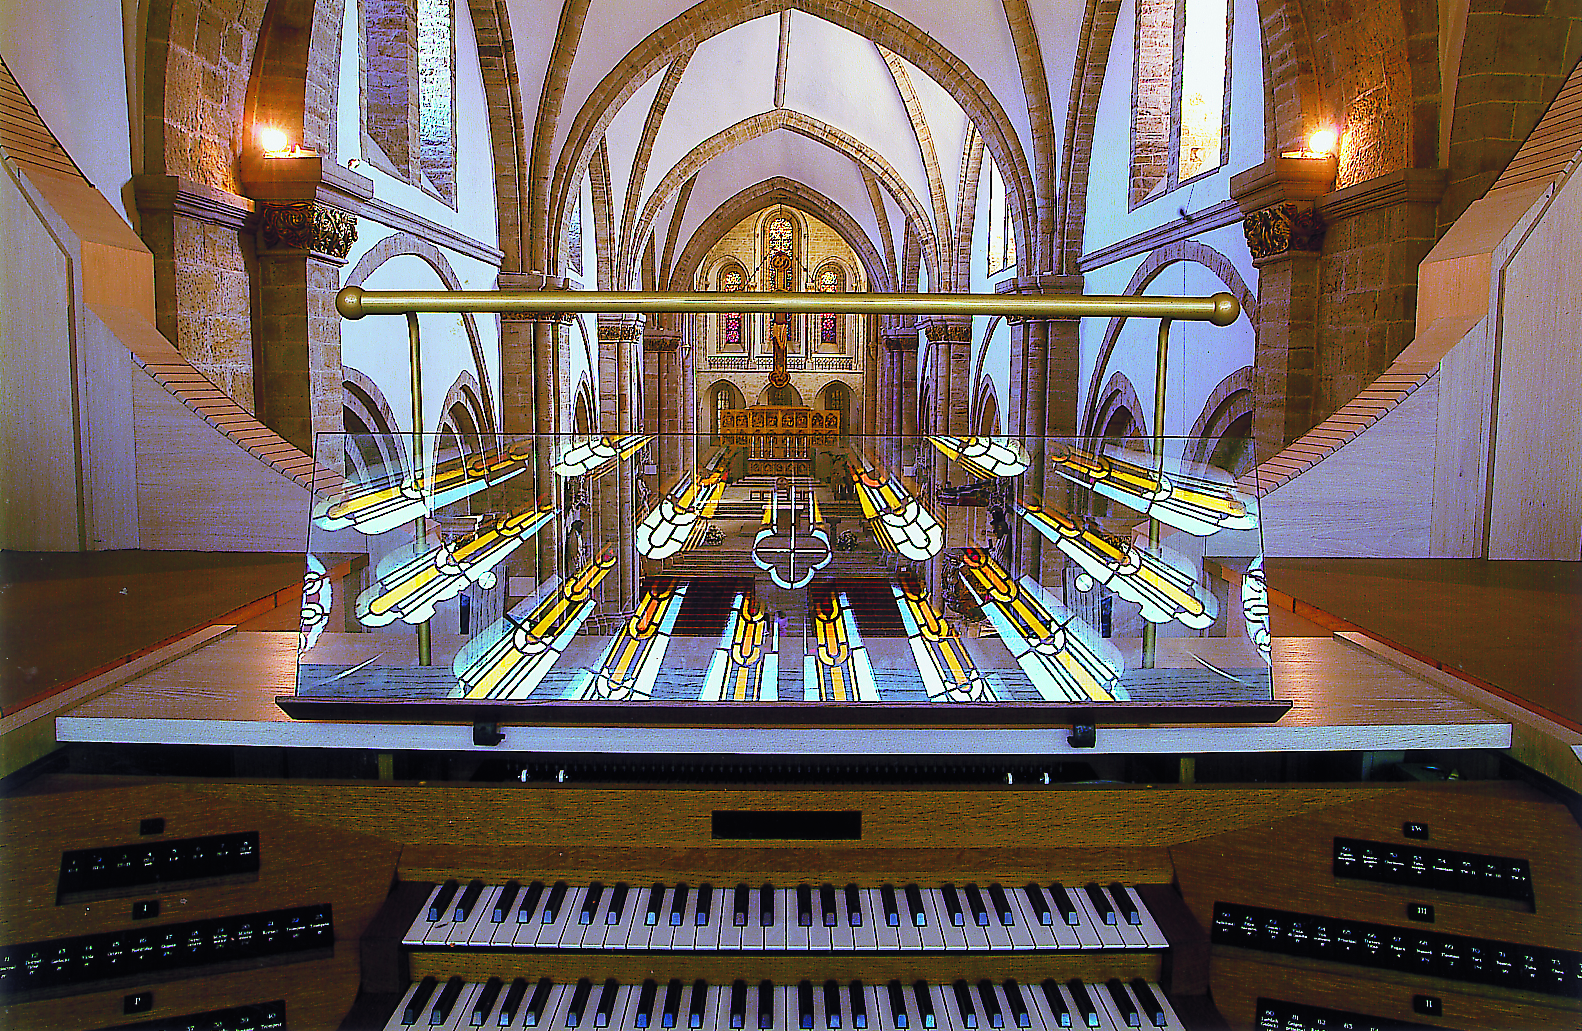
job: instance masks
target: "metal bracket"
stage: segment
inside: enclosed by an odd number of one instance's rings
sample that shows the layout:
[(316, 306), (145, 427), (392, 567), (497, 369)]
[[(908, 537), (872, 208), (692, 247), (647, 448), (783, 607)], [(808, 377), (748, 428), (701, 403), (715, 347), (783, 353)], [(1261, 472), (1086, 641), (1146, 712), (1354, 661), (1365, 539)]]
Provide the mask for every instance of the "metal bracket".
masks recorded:
[(1078, 722), (1073, 724), (1071, 733), (1067, 739), (1068, 745), (1073, 748), (1094, 748), (1096, 744), (1096, 724), (1091, 722)]
[(472, 729), (472, 740), (474, 745), (485, 747), (491, 747), (499, 745), (503, 740), (505, 736), (503, 732), (499, 730), (497, 722), (474, 722)]

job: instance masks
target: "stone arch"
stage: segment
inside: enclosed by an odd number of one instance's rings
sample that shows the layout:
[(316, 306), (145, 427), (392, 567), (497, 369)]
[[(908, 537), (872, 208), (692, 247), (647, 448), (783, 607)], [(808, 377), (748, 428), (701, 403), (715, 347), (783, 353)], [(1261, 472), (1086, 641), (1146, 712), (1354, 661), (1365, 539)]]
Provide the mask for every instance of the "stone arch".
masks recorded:
[[(1085, 436), (1095, 441), (1108, 436), (1121, 436), (1144, 437), (1148, 435), (1148, 426), (1142, 406), (1134, 388), (1128, 377), (1123, 372), (1117, 371), (1111, 375), (1102, 392), (1103, 401), (1095, 411), (1095, 416)], [(1123, 417), (1124, 423), (1116, 422)]]
[(1218, 439), (1237, 418), (1252, 415), (1254, 408), (1253, 366), (1244, 366), (1226, 376), (1211, 392), (1189, 434), (1192, 439), (1187, 457), (1193, 462), (1206, 463), (1216, 447)]
[(745, 398), (739, 386), (729, 379), (723, 378), (716, 380), (707, 387), (702, 396), (707, 407), (709, 432), (716, 443), (719, 439), (718, 411), (720, 407), (716, 402), (718, 393), (723, 389), (728, 395), (724, 407), (731, 409), (741, 409), (747, 406)]
[[(626, 101), (651, 76), (702, 41), (744, 22), (793, 8), (831, 22), (900, 55), (939, 84), (964, 111), (1001, 167), (1007, 171), (1007, 202), (1017, 210), (1018, 254), (1035, 254), (1031, 239), (1036, 222), (1035, 180), (1015, 130), (990, 88), (962, 61), (918, 27), (869, 0), (758, 0), (748, 3), (703, 2), (688, 9), (648, 35), (597, 85), (573, 120), (552, 174), (548, 164), (560, 114), (559, 105), (589, 4), (587, 0), (568, 0), (562, 11), (558, 37), (565, 42), (556, 48), (546, 73), (543, 102), (535, 130), (532, 209), (534, 226), (550, 230), (534, 248), (534, 260), (547, 269), (550, 256), (559, 252), (558, 242), (550, 237), (561, 225), (569, 191), (608, 125)], [(1012, 27), (1021, 58), (1033, 23), (1028, 16), (1021, 35)]]
[[(361, 286), (379, 266), (397, 255), (411, 255), (421, 259), (432, 268), (450, 290), (463, 290), (461, 282), (444, 253), (435, 245), (405, 232), (398, 232), (382, 239), (364, 254), (346, 277), (345, 286)], [(477, 374), (484, 418), (479, 430), (489, 435), (495, 432), (492, 400), (484, 354), (474, 315), (462, 312), (461, 318), (467, 333)]]
[[(1256, 326), (1258, 305), (1256, 297), (1241, 277), (1231, 260), (1216, 250), (1196, 240), (1182, 240), (1166, 245), (1151, 252), (1135, 272), (1123, 293), (1140, 294), (1167, 267), (1178, 262), (1192, 262), (1208, 268), (1239, 301), (1243, 316)], [(1085, 419), (1080, 423), (1094, 432), (1099, 383), (1126, 321), (1123, 316), (1111, 319), (1101, 340), (1090, 381)]]
[(996, 390), (991, 377), (983, 376), (979, 380), (973, 403), (975, 434), (982, 436), (998, 435), (1001, 431), (1001, 421)]
[[(725, 290), (724, 279), (729, 272), (738, 272), (741, 277), (739, 291), (744, 292), (749, 288), (751, 277), (744, 264), (736, 255), (727, 255), (716, 262), (708, 272), (708, 288), (717, 291)], [(737, 345), (743, 353), (750, 354), (752, 349), (754, 321), (747, 313), (732, 313), (739, 320)], [(731, 315), (723, 313), (711, 317), (713, 332), (704, 334), (705, 338), (713, 336), (715, 351), (721, 351), (726, 343), (727, 320)]]
[(574, 433), (580, 436), (588, 435), (594, 432), (594, 417), (597, 407), (591, 382), (588, 376), (585, 372), (580, 379), (574, 394), (572, 424)]
[[(974, 365), (971, 382), (981, 384), (988, 381), (992, 388), (992, 378), (988, 377), (983, 368), (987, 354), (997, 328), (1003, 320), (1004, 316), (992, 316), (988, 324), (974, 359)], [(976, 421), (978, 412), (976, 396), (972, 413), (972, 420)]]
[(1321, 126), (1324, 120), (1324, 106), (1318, 82), (1311, 38), (1303, 12), (1303, 0), (1259, 0), (1261, 47), (1264, 80), (1265, 134), (1266, 157), (1273, 157), (1282, 152), (1301, 149), (1308, 134)]
[(850, 215), (823, 194), (795, 180), (777, 176), (745, 188), (724, 202), (694, 231), (671, 270), (669, 289), (690, 288), (704, 258), (725, 233), (759, 208), (777, 205), (796, 208), (830, 226), (850, 246), (861, 262), (870, 288), (893, 292), (895, 288), (893, 277), (874, 244)]
[(863, 166), (891, 195), (911, 223), (916, 223), (924, 260), (929, 263), (931, 282), (936, 281), (939, 268), (939, 252), (929, 213), (895, 170), (881, 155), (838, 128), (799, 112), (781, 108), (751, 116), (717, 133), (693, 148), (661, 179), (645, 205), (637, 230), (639, 236), (645, 234), (670, 197), (713, 158), (745, 142), (780, 129), (785, 129), (820, 143)]
[[(441, 409), (440, 437), (447, 430), (453, 434), (462, 445), (461, 450), (475, 454), (483, 452), (488, 422), (484, 417), (484, 408), (479, 398), (480, 388), (477, 380), (468, 370), (462, 369), (449, 389)], [(436, 448), (440, 445), (437, 437)]]
[(397, 421), (387, 400), (372, 379), (352, 367), (342, 366), (343, 403), (343, 425), (347, 433), (367, 434), (367, 442), (354, 441), (352, 448), (345, 450), (358, 479), (365, 479), (373, 471), (372, 464), (376, 457), (388, 474), (398, 474), (409, 467), (406, 442), (411, 436), (395, 433)]
[[(802, 397), (800, 390), (793, 384), (789, 384), (784, 389), (787, 400), (783, 402), (787, 407), (804, 407), (806, 404)], [(754, 403), (756, 405), (767, 405), (775, 403), (771, 400), (775, 388), (766, 384), (760, 391)]]

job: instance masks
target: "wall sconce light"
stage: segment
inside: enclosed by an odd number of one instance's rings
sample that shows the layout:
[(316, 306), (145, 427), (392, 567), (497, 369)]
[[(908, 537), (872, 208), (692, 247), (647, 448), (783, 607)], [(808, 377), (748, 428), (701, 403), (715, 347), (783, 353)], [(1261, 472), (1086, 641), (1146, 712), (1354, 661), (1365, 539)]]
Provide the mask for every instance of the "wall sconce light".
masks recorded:
[(1336, 156), (1338, 145), (1338, 135), (1333, 129), (1323, 128), (1310, 133), (1303, 150), (1283, 152), (1280, 157), (1309, 159), (1332, 158)]
[(284, 131), (275, 127), (264, 127), (258, 131), (257, 138), (261, 149), (265, 158), (315, 157), (315, 152), (301, 147), (292, 141)]

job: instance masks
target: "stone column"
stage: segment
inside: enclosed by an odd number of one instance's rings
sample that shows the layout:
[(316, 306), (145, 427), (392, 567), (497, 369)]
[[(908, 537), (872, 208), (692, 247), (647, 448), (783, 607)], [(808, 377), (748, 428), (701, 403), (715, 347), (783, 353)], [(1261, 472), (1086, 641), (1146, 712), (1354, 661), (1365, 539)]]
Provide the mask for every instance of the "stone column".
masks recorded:
[[(347, 211), (316, 201), (284, 201), (259, 204), (258, 253), (258, 318), (254, 334), (255, 360), (254, 382), (255, 402), (260, 420), (308, 454), (314, 454), (314, 434), (342, 434), (343, 383), (340, 347), (340, 319), (334, 307), (342, 267), (357, 236), (356, 219)], [(342, 458), (337, 447), (317, 457), (323, 466), (340, 469)]]
[[(620, 461), (617, 469), (600, 477), (596, 491), (600, 517), (600, 535), (596, 546), (613, 545), (617, 550), (617, 565), (604, 582), (604, 613), (629, 612), (636, 606), (639, 571), (634, 536), (637, 515), (635, 493), (637, 457)], [(636, 388), (644, 323), (642, 315), (599, 316), (598, 339), (600, 427), (603, 434), (620, 436), (634, 432), (640, 415), (636, 408)]]
[(1336, 164), (1333, 158), (1274, 158), (1231, 178), (1231, 193), (1244, 216), (1243, 228), (1259, 277), (1258, 309), (1255, 317), (1254, 412), (1255, 460), (1262, 461), (1313, 426), (1317, 337), (1318, 262), (1325, 227), (1311, 202), (1328, 191), (1334, 180)]
[(901, 445), (916, 433), (916, 365), (918, 338), (916, 326), (896, 323), (886, 328), (883, 338), (886, 371), (885, 393), (882, 402), (885, 411), (883, 431), (886, 437), (880, 458), (893, 469), (898, 469), (902, 460)]
[[(658, 473), (650, 486), (657, 494), (669, 490), (682, 474), (682, 407), (684, 400), (679, 359), (681, 336), (680, 329), (661, 324), (643, 326), (643, 351), (645, 406), (643, 429), (658, 435), (653, 449)], [(655, 322), (667, 323), (675, 320), (675, 316), (660, 316)]]

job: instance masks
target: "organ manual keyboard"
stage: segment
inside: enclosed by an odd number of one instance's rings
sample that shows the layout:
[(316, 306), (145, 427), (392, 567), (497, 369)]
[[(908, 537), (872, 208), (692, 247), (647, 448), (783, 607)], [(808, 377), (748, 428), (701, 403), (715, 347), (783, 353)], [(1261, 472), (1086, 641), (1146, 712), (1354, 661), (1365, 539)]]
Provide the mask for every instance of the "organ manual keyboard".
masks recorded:
[(19, 1028), (365, 1029), (523, 1027), (554, 1031), (959, 1031), (1357, 1027), (1544, 1028), (1582, 1025), (1582, 835), (1565, 807), (1511, 781), (1450, 784), (870, 787), (626, 785), (270, 780), (138, 781), (51, 776), (0, 802), (8, 883), (0, 942), (0, 1026)]

